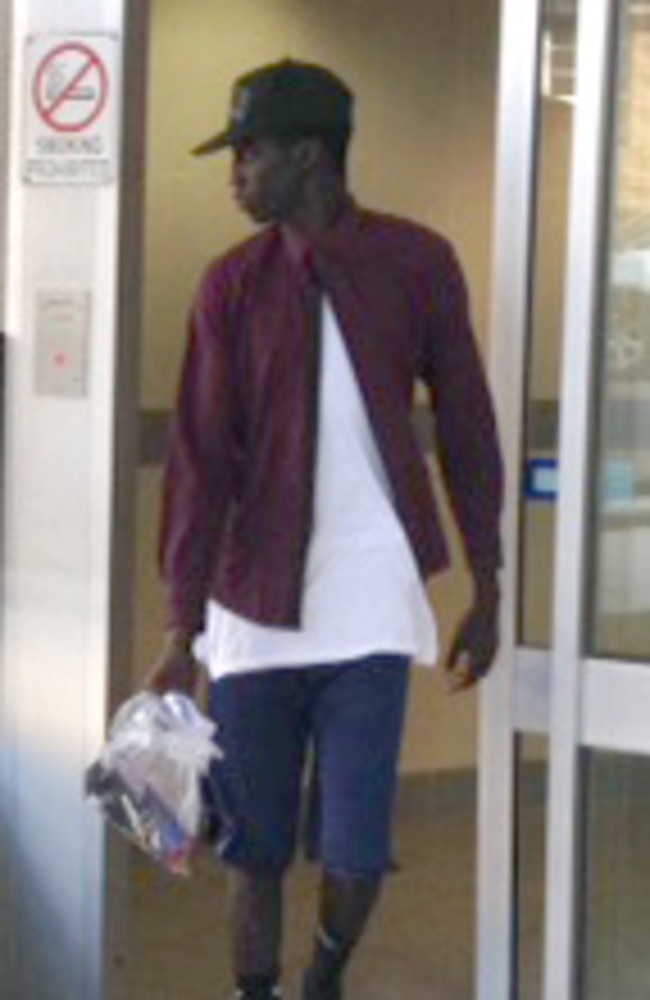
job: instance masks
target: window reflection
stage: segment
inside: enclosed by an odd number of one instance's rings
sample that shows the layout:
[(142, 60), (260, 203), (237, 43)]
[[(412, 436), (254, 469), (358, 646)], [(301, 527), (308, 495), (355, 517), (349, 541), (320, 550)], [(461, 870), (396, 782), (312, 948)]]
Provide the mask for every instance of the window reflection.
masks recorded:
[(610, 1000), (615, 997), (637, 1000), (650, 996), (650, 967), (647, 956), (650, 925), (650, 853), (647, 836), (650, 819), (650, 764), (647, 759), (600, 751), (587, 751), (586, 755), (585, 878), (581, 926), (583, 961), (581, 1000)]
[(650, 121), (647, 110), (650, 97), (650, 1), (622, 3), (619, 35), (617, 105), (615, 109), (611, 196), (605, 290), (601, 324), (597, 438), (594, 492), (595, 561), (592, 576), (590, 649), (597, 654), (647, 658), (650, 654)]
[(521, 574), (523, 584), (518, 639), (526, 646), (548, 646), (550, 642), (554, 563), (560, 372), (564, 307), (570, 161), (574, 117), (576, 34), (576, 3), (571, 0), (548, 0), (544, 15), (539, 86), (538, 175), (536, 198), (536, 233), (533, 262), (531, 316), (530, 320), (524, 449), (525, 455)]

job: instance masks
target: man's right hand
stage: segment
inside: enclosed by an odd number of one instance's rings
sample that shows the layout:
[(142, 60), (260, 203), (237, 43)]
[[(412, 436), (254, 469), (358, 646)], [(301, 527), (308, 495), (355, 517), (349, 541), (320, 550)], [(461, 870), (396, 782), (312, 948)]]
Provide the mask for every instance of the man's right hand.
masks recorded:
[(145, 682), (145, 687), (159, 695), (163, 695), (169, 691), (177, 691), (191, 698), (195, 696), (201, 675), (201, 667), (192, 654), (192, 645), (193, 637), (179, 630), (174, 630), (167, 634), (162, 652)]

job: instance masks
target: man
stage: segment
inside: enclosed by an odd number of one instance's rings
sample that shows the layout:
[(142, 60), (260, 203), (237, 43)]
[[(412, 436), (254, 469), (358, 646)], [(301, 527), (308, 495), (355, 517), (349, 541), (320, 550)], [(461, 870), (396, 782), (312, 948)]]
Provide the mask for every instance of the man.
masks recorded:
[(347, 191), (345, 165), (352, 124), (352, 94), (343, 82), (323, 67), (288, 60), (253, 71), (236, 83), (228, 127), (196, 150), (198, 156), (232, 148), (234, 197), (262, 230), (210, 266), (196, 296), (165, 476), (160, 558), (169, 593), (169, 634), (149, 684), (160, 692), (174, 687), (194, 694), (202, 660), (211, 675), (210, 702), (226, 757), (216, 768), (221, 828), (218, 851), (233, 871), (233, 966), (238, 999), (265, 1000), (280, 996), (283, 875), (292, 858), (306, 752), (313, 754), (311, 842), (323, 871), (314, 953), (303, 982), (303, 1000), (341, 1000), (345, 966), (366, 924), (390, 861), (390, 822), (410, 662), (433, 665), (437, 656), (436, 624), (425, 590), (426, 578), (447, 565), (447, 552), (425, 466), (409, 420), (414, 382), (420, 379), (430, 390), (440, 462), (474, 579), (474, 601), (458, 632), (448, 663), (459, 687), (468, 687), (489, 670), (497, 647), (501, 466), (491, 405), (471, 329), (462, 275), (449, 242), (416, 224), (357, 208)]

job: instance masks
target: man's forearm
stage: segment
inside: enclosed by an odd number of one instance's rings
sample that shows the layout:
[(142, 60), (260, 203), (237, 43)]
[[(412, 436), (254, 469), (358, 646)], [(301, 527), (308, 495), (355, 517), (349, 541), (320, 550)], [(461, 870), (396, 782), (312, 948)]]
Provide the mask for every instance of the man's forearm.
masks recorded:
[(167, 648), (180, 651), (191, 652), (193, 643), (196, 637), (196, 630), (180, 626), (175, 626), (167, 630), (165, 634), (165, 644)]

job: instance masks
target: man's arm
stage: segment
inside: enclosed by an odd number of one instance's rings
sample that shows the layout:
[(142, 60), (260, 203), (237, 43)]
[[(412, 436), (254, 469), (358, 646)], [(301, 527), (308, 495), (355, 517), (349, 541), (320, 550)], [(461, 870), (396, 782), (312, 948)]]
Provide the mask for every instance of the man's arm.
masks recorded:
[(159, 563), (167, 594), (167, 630), (161, 655), (148, 680), (148, 685), (161, 693), (171, 687), (193, 693), (198, 669), (191, 653), (192, 639), (202, 628), (216, 552), (233, 490), (234, 444), (233, 436), (235, 387), (230, 336), (226, 316), (227, 294), (219, 272), (208, 272), (199, 288), (190, 316), (188, 341), (163, 477), (162, 512), (159, 540)]
[(144, 686), (161, 695), (171, 690), (178, 691), (190, 697), (195, 696), (200, 674), (200, 666), (193, 656), (192, 647), (195, 636), (194, 631), (186, 631), (180, 628), (174, 628), (166, 631), (161, 652), (148, 677)]
[(447, 667), (460, 678), (459, 688), (469, 686), (490, 669), (498, 647), (499, 588), (498, 575), (502, 560), (500, 522), (503, 494), (503, 469), (493, 408), (482, 363), (471, 325), (466, 287), (460, 266), (450, 245), (441, 240), (432, 263), (429, 323), (424, 351), (423, 375), (428, 386), (434, 415), (437, 450), (448, 496), (461, 534), (474, 585), (472, 606), (459, 628), (448, 657)]

